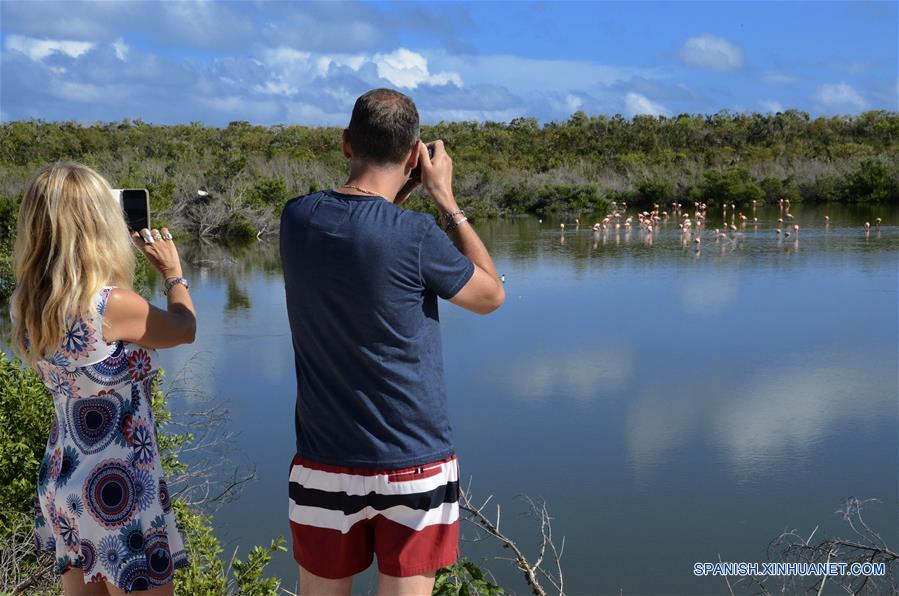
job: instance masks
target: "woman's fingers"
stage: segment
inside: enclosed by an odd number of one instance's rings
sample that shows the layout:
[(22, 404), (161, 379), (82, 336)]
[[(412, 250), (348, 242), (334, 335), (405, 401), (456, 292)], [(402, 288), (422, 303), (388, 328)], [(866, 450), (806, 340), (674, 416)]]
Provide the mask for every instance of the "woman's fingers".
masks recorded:
[(146, 228), (140, 229), (140, 236), (143, 241), (147, 244), (153, 244), (155, 241), (152, 234), (150, 230)]
[(162, 239), (170, 241), (174, 238), (168, 229), (168, 228), (164, 227), (159, 231), (161, 231)]

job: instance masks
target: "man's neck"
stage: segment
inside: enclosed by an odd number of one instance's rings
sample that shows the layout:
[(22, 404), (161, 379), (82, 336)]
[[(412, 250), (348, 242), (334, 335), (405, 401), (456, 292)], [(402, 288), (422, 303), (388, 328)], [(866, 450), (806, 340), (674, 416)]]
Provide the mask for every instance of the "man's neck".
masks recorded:
[(386, 169), (366, 168), (351, 168), (351, 170), (346, 184), (378, 194), (384, 197), (390, 202), (394, 201), (398, 192), (405, 182), (405, 178), (400, 170), (395, 171)]

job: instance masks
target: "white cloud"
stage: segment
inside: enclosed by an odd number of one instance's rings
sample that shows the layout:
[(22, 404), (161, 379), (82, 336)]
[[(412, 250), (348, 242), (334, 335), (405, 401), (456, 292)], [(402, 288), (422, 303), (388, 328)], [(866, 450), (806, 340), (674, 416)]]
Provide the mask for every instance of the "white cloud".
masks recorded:
[(319, 75), (326, 76), (331, 66), (343, 66), (348, 67), (356, 72), (370, 59), (363, 54), (347, 55), (339, 54), (341, 55), (329, 55), (321, 56), (316, 59), (316, 70)]
[(741, 49), (724, 38), (708, 34), (689, 38), (679, 51), (680, 58), (689, 65), (723, 71), (730, 71), (739, 70), (743, 65), (743, 54)]
[(299, 64), (304, 65), (308, 64), (312, 55), (310, 52), (299, 51), (289, 47), (283, 46), (275, 48), (268, 48), (263, 53), (267, 63), (271, 64), (286, 65), (294, 65)]
[(263, 61), (253, 60), (254, 63), (270, 70), (271, 79), (250, 88), (257, 93), (290, 96), (297, 94), (300, 89), (317, 77), (328, 77), (332, 67), (347, 67), (356, 71), (372, 59), (362, 54), (316, 54), (311, 52), (299, 51), (289, 47), (283, 46), (275, 48), (267, 48), (262, 53)]
[(430, 74), (428, 67), (427, 59), (422, 55), (404, 48), (400, 48), (389, 54), (375, 54), (372, 60), (377, 66), (378, 76), (397, 86), (413, 89), (422, 84), (442, 86), (451, 82), (460, 88), (463, 84), (459, 73), (445, 71), (435, 74)]
[(123, 39), (120, 38), (111, 44), (113, 48), (118, 59), (122, 61), (127, 61), (129, 51), (129, 47), (125, 44)]
[(254, 92), (266, 94), (289, 96), (296, 94), (298, 90), (298, 88), (284, 81), (270, 80), (261, 85), (256, 85), (252, 88)]
[(440, 52), (432, 52), (428, 55), (439, 62), (443, 67), (458, 73), (469, 85), (478, 83), (504, 87), (515, 93), (531, 93), (537, 87), (544, 89), (587, 89), (627, 81), (635, 77), (658, 78), (663, 75), (655, 69), (608, 65), (584, 61), (539, 59), (508, 55), (472, 55), (458, 56)]
[(625, 109), (626, 115), (631, 117), (637, 115), (669, 115), (668, 111), (662, 104), (652, 101), (643, 95), (632, 92), (628, 92), (625, 97)]
[[(888, 384), (889, 368), (877, 370), (857, 359), (836, 361), (831, 357), (809, 354), (802, 365), (793, 368), (779, 367), (762, 371), (738, 387), (731, 387), (740, 396), (710, 409), (715, 438), (731, 458), (734, 471), (741, 475), (769, 472), (769, 462), (780, 460), (788, 452), (794, 458), (813, 455), (823, 439), (837, 425), (847, 428), (864, 428), (881, 413), (891, 410), (889, 392), (875, 389)], [(863, 378), (867, 383), (858, 383)]]
[(578, 96), (573, 94), (569, 94), (566, 98), (566, 106), (570, 112), (574, 112), (578, 110), (583, 104), (583, 100)]
[(512, 396), (525, 400), (551, 400), (563, 395), (585, 401), (605, 397), (620, 391), (630, 383), (636, 370), (637, 360), (635, 354), (628, 347), (608, 345), (562, 353), (556, 352), (550, 353), (538, 350), (518, 357), (515, 364), (510, 366), (505, 364), (493, 367), (490, 382), (504, 385)]
[(17, 35), (9, 35), (6, 39), (6, 49), (18, 51), (28, 56), (33, 60), (40, 61), (54, 53), (61, 53), (76, 59), (93, 48), (94, 44), (90, 42), (61, 40), (39, 39)]
[(760, 100), (759, 105), (767, 112), (774, 113), (781, 112), (785, 112), (782, 104), (776, 101)]
[(850, 108), (858, 110), (863, 110), (868, 106), (867, 101), (851, 86), (845, 83), (840, 83), (836, 84), (826, 84), (819, 87), (815, 94), (815, 100), (819, 102), (824, 107), (832, 109), (841, 109)]

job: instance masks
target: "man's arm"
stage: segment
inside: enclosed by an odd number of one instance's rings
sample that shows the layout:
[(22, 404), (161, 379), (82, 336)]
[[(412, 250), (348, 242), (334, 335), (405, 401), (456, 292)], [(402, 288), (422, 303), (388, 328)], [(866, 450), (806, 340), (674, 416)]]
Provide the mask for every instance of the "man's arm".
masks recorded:
[[(486, 248), (472, 226), (459, 215), (453, 215), (454, 222), (462, 221), (450, 233), (450, 237), (455, 245), (475, 265), (473, 275), (465, 285), (449, 300), (454, 304), (479, 314), (487, 314), (494, 311), (503, 304), (505, 297), (503, 285), (499, 279), (493, 262)], [(455, 213), (459, 211), (452, 189), (452, 160), (445, 151), (442, 140), (433, 142), (434, 156), (429, 158), (427, 148), (423, 143), (419, 143), (419, 161), (422, 167), (422, 184), (433, 199), (441, 215)]]

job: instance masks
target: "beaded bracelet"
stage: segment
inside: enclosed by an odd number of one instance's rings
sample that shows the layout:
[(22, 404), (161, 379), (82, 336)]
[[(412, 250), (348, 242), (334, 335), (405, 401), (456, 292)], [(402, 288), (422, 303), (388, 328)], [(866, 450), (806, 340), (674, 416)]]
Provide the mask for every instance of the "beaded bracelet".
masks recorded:
[(454, 215), (465, 215), (464, 210), (460, 209), (459, 210), (451, 213), (444, 213), (442, 217), (447, 224), (448, 225), (453, 222)]

